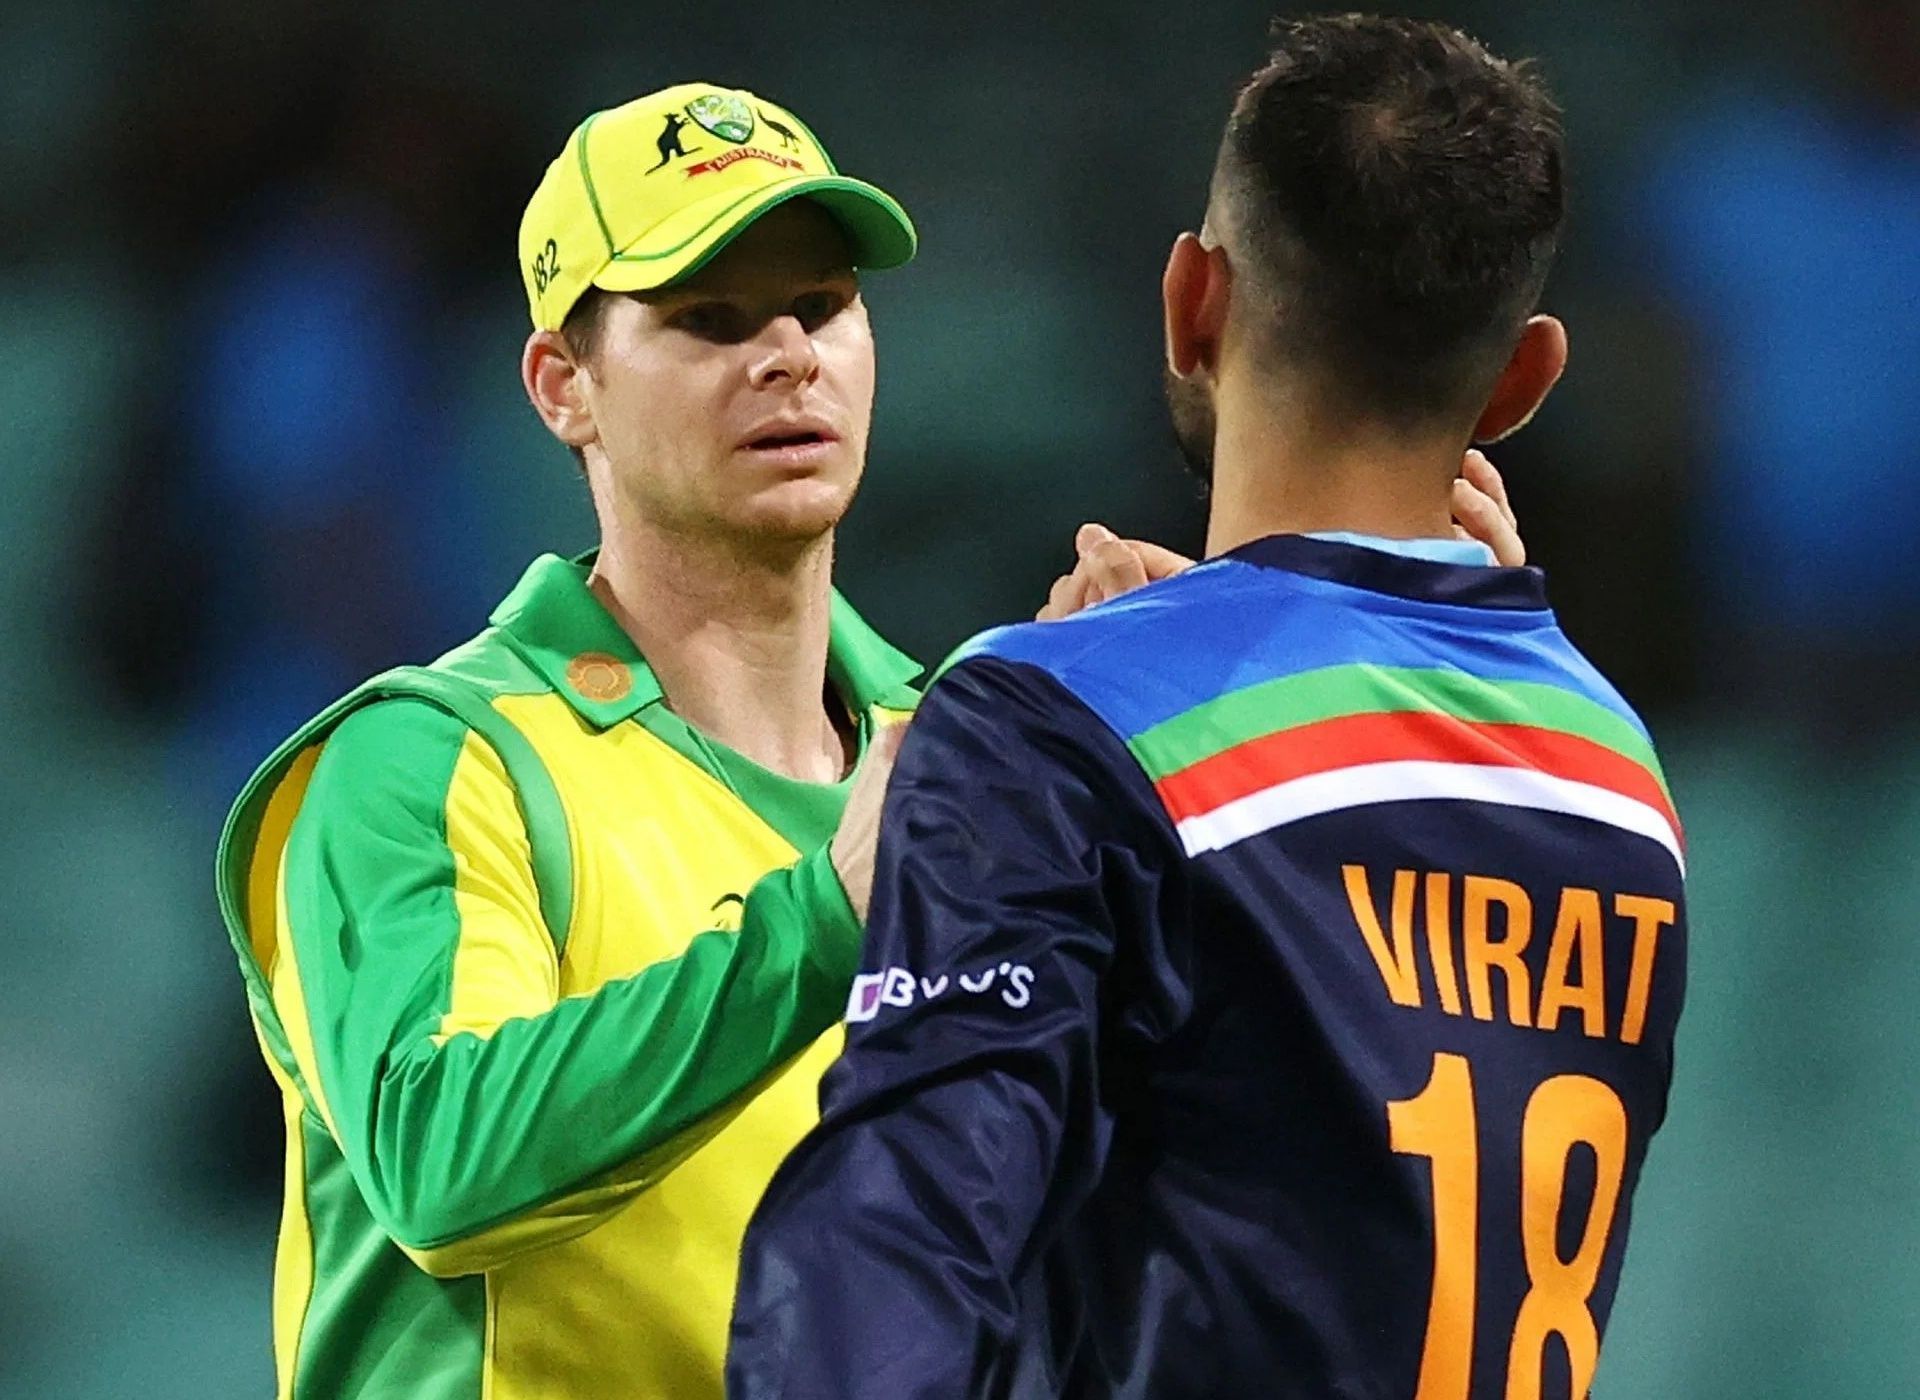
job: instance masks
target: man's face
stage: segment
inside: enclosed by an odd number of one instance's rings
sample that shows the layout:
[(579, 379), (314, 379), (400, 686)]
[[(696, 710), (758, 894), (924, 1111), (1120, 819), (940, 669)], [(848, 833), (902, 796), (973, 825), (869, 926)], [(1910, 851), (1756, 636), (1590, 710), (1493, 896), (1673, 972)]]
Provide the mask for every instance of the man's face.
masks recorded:
[(660, 291), (615, 297), (606, 309), (585, 384), (611, 489), (623, 510), (670, 531), (777, 550), (816, 539), (837, 525), (853, 498), (863, 470), (874, 387), (874, 352), (870, 328), (844, 236), (832, 217), (804, 199), (779, 207), (749, 227), (691, 279)]

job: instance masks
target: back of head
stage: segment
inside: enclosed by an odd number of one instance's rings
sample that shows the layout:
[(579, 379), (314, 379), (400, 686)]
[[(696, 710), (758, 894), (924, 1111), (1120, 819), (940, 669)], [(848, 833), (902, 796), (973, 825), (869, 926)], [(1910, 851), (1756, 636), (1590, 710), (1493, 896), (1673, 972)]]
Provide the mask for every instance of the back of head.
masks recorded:
[(1250, 78), (1236, 101), (1215, 167), (1209, 220), (1235, 266), (1234, 304), (1280, 372), (1304, 376), (1347, 411), (1400, 431), (1415, 431), (1477, 414), (1539, 298), (1564, 222), (1563, 139), (1558, 109), (1530, 64), (1498, 59), (1471, 37), (1435, 22), (1347, 14), (1280, 21), (1270, 62)]

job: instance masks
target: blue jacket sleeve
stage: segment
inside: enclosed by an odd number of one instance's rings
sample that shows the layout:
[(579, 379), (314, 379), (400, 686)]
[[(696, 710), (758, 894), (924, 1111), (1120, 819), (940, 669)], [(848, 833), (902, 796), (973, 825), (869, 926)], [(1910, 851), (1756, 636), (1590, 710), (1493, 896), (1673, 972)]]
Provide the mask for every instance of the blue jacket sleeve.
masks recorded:
[(1049, 675), (1030, 667), (983, 656), (957, 664), (928, 693), (904, 743), (884, 810), (866, 952), (849, 1001), (847, 1050), (823, 1083), (823, 1120), (778, 1172), (747, 1233), (727, 1371), (731, 1397), (953, 1397), (989, 1395), (1007, 1384), (1020, 1335), (1035, 1324), (1020, 1302), (1039, 1254), (1098, 1178), (1112, 1126), (1099, 1079), (1102, 1037), (1115, 1033), (1110, 978), (1128, 948), (1156, 944), (1170, 887), (1172, 829), (1125, 747)]

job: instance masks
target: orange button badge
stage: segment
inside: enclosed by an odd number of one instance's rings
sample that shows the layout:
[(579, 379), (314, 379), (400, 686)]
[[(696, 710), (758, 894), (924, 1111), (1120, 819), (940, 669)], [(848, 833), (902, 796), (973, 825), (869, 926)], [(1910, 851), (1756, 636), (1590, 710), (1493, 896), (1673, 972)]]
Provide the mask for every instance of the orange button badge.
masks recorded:
[(632, 690), (632, 677), (628, 666), (613, 655), (602, 652), (587, 652), (575, 656), (568, 664), (566, 678), (570, 686), (586, 700), (599, 703), (611, 703), (624, 699)]

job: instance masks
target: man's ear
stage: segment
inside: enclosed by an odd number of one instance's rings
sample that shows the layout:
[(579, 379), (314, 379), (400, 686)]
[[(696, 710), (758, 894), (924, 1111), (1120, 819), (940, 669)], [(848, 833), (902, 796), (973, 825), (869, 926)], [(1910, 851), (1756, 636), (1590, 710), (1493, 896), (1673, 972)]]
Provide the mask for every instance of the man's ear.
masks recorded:
[(1180, 379), (1215, 369), (1220, 346), (1227, 324), (1232, 269), (1223, 249), (1205, 244), (1199, 236), (1189, 232), (1180, 234), (1170, 252), (1162, 283), (1165, 345), (1168, 368)]
[(524, 389), (544, 424), (565, 445), (579, 450), (597, 439), (597, 427), (582, 387), (588, 371), (575, 360), (564, 338), (556, 331), (539, 330), (530, 335), (523, 349), (521, 371)]
[(1479, 443), (1496, 443), (1529, 423), (1565, 370), (1569, 353), (1567, 332), (1562, 322), (1551, 316), (1535, 315), (1528, 322), (1475, 427), (1472, 438)]

